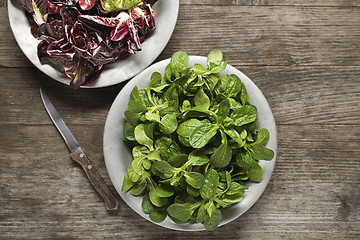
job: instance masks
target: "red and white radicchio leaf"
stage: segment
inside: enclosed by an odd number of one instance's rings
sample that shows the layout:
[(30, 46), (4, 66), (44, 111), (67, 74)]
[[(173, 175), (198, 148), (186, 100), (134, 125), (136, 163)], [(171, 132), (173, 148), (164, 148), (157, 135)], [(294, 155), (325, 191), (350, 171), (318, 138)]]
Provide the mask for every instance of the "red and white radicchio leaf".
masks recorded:
[(73, 61), (65, 62), (64, 67), (64, 71), (67, 76), (73, 80), (70, 82), (70, 86), (75, 89), (77, 89), (81, 86), (83, 85), (87, 85), (97, 80), (100, 75), (102, 66), (95, 66), (90, 62), (86, 59), (77, 54), (75, 56)]
[(120, 20), (118, 18), (106, 17), (91, 15), (80, 15), (78, 18), (80, 21), (90, 25), (93, 23), (108, 27), (115, 27), (119, 24)]
[(24, 7), (26, 11), (32, 15), (34, 20), (36, 23), (36, 24), (40, 26), (42, 24), (46, 22), (47, 17), (48, 13), (47, 4), (47, 0), (18, 0), (20, 4)]
[(95, 4), (96, 0), (79, 0), (79, 5), (82, 10), (88, 10), (92, 9), (92, 8)]

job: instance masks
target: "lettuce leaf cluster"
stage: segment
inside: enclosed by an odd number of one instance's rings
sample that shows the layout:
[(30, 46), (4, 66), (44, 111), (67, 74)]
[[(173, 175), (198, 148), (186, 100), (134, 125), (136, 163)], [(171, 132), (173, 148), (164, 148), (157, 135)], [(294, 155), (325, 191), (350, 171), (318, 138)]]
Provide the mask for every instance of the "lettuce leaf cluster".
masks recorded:
[(246, 88), (238, 76), (234, 74), (220, 74), (225, 70), (228, 60), (223, 61), (223, 54), (218, 50), (212, 50), (207, 57), (207, 67), (199, 64), (189, 67), (189, 56), (184, 52), (175, 52), (162, 75), (156, 71), (151, 75), (150, 84), (144, 89), (134, 88), (131, 93), (128, 109), (125, 113), (126, 119), (124, 137), (132, 149), (133, 161), (128, 167), (121, 190), (128, 191), (134, 195), (143, 195), (142, 207), (154, 222), (161, 222), (168, 216), (177, 223), (192, 222), (199, 222), (204, 224), (206, 230), (215, 230), (222, 219), (221, 210), (243, 200), (247, 181), (260, 182), (264, 174), (258, 160), (273, 160), (274, 152), (265, 146), (269, 138), (269, 131), (265, 128), (258, 130), (256, 106), (252, 105)]
[(141, 50), (141, 44), (146, 38), (148, 32), (155, 29), (155, 22), (154, 13), (152, 6), (157, 0), (43, 0), (19, 0), (19, 3), (26, 9), (28, 18), (31, 23), (31, 29), (33, 36), (41, 40), (38, 46), (38, 56), (42, 64), (50, 64), (60, 71), (64, 72), (71, 80), (70, 85), (76, 89), (83, 85), (87, 85), (97, 80), (101, 73), (101, 70), (104, 65), (126, 57)]

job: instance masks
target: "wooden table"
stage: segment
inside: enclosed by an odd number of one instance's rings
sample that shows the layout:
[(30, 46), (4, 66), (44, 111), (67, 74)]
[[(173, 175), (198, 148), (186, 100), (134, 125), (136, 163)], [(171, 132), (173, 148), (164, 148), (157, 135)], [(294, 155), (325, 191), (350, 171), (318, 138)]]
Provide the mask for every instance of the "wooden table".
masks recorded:
[(25, 57), (16, 43), (9, 27), (6, 0), (0, 0), (0, 68), (0, 239), (272, 239), (360, 239), (360, 1), (356, 0), (181, 0), (179, 16), (173, 36), (165, 49), (156, 61), (168, 58), (176, 51), (183, 50), (189, 54), (206, 56), (211, 49), (218, 48), (230, 59), (229, 63), (248, 75), (263, 92), (271, 107), (277, 124), (278, 138), (278, 155), (275, 170), (266, 191), (252, 208), (236, 220), (212, 232), (179, 232), (165, 229), (151, 223), (137, 215), (119, 197), (119, 210), (113, 213), (107, 212), (101, 199), (93, 189), (79, 166), (70, 160), (68, 149), (46, 113), (40, 100), (39, 88), (43, 87), (54, 104), (107, 183), (114, 190), (105, 168), (102, 141), (104, 126), (109, 108), (124, 84), (98, 89), (82, 89), (75, 91), (68, 86), (54, 81), (35, 68)]

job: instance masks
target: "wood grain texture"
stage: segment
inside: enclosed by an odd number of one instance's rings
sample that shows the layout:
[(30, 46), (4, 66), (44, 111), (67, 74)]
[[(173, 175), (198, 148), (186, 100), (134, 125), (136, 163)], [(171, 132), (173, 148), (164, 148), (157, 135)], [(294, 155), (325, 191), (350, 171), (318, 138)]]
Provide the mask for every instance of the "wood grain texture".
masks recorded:
[(319, 7), (330, 6), (349, 7), (360, 6), (360, 0), (305, 0), (301, 1), (293, 0), (180, 0), (181, 4), (197, 4), (204, 5), (219, 6), (217, 5), (229, 6), (233, 5), (240, 6), (317, 6)]
[(215, 48), (221, 49), (224, 53), (238, 65), (262, 65), (273, 66), (284, 65), (288, 66), (301, 65), (347, 65), (358, 66), (360, 62), (359, 34), (360, 34), (359, 8), (346, 8), (288, 7), (252, 7), (242, 6), (238, 7), (220, 6), (216, 7), (208, 6), (199, 6), (185, 5), (180, 10), (179, 23), (175, 29), (175, 34), (172, 38), (167, 49), (176, 50), (184, 49), (192, 55), (197, 55)]
[[(194, 5), (208, 5), (215, 6), (222, 5), (229, 6), (233, 5), (242, 6), (321, 6), (319, 7), (328, 6), (332, 6), (349, 7), (360, 6), (360, 0), (304, 0), (300, 1), (294, 0), (180, 0), (181, 5), (185, 4)], [(0, 6), (7, 6), (7, 0), (0, 0)]]
[[(360, 8), (284, 6), (261, 6), (257, 7), (249, 6), (240, 6), (236, 7), (228, 6), (194, 5), (186, 4), (181, 6), (180, 12), (174, 34), (165, 51), (165, 56), (169, 57), (174, 51), (184, 50), (193, 55), (202, 55), (215, 48), (219, 48), (239, 65), (289, 66), (294, 65), (345, 65), (360, 66)], [(0, 25), (1, 41), (0, 50), (1, 66), (6, 67), (10, 66), (25, 67), (31, 66), (19, 49), (11, 34), (9, 24)], [(0, 7), (0, 14), (2, 22), (7, 23), (6, 10)]]
[(80, 166), (70, 159), (68, 149), (45, 111), (40, 99), (39, 88), (43, 88), (101, 176), (115, 193), (105, 167), (102, 144), (103, 131), (108, 111), (113, 101), (125, 83), (101, 89), (82, 89), (75, 91), (66, 86), (51, 79), (38, 70), (25, 58), (13, 38), (8, 21), (6, 1), (0, 0), (0, 70), (0, 239), (27, 239), (126, 239), (130, 240), (247, 239), (360, 239), (360, 46), (360, 0), (306, 0), (302, 1), (288, 0), (181, 0), (178, 22), (170, 42), (156, 61), (170, 57), (176, 50), (183, 50), (192, 55), (206, 56), (211, 49), (218, 48), (229, 58), (229, 63), (245, 73), (263, 92), (271, 107), (277, 124), (278, 144), (278, 154), (275, 169), (271, 180), (264, 193), (251, 209), (234, 221), (212, 232), (179, 232), (165, 229), (149, 222), (136, 214), (116, 195), (119, 200), (119, 210), (111, 213), (107, 211), (101, 198), (93, 189)]

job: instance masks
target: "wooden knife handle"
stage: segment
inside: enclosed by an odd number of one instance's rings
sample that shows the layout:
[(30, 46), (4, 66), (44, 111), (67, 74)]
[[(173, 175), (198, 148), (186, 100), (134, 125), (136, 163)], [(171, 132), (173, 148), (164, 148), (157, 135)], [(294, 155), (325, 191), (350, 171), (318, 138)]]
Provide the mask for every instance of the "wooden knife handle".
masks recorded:
[(118, 207), (118, 202), (117, 200), (110, 190), (107, 185), (99, 174), (95, 168), (91, 163), (85, 154), (83, 150), (80, 147), (70, 154), (71, 158), (75, 161), (79, 163), (85, 172), (89, 180), (94, 188), (104, 200), (107, 210), (116, 210)]

